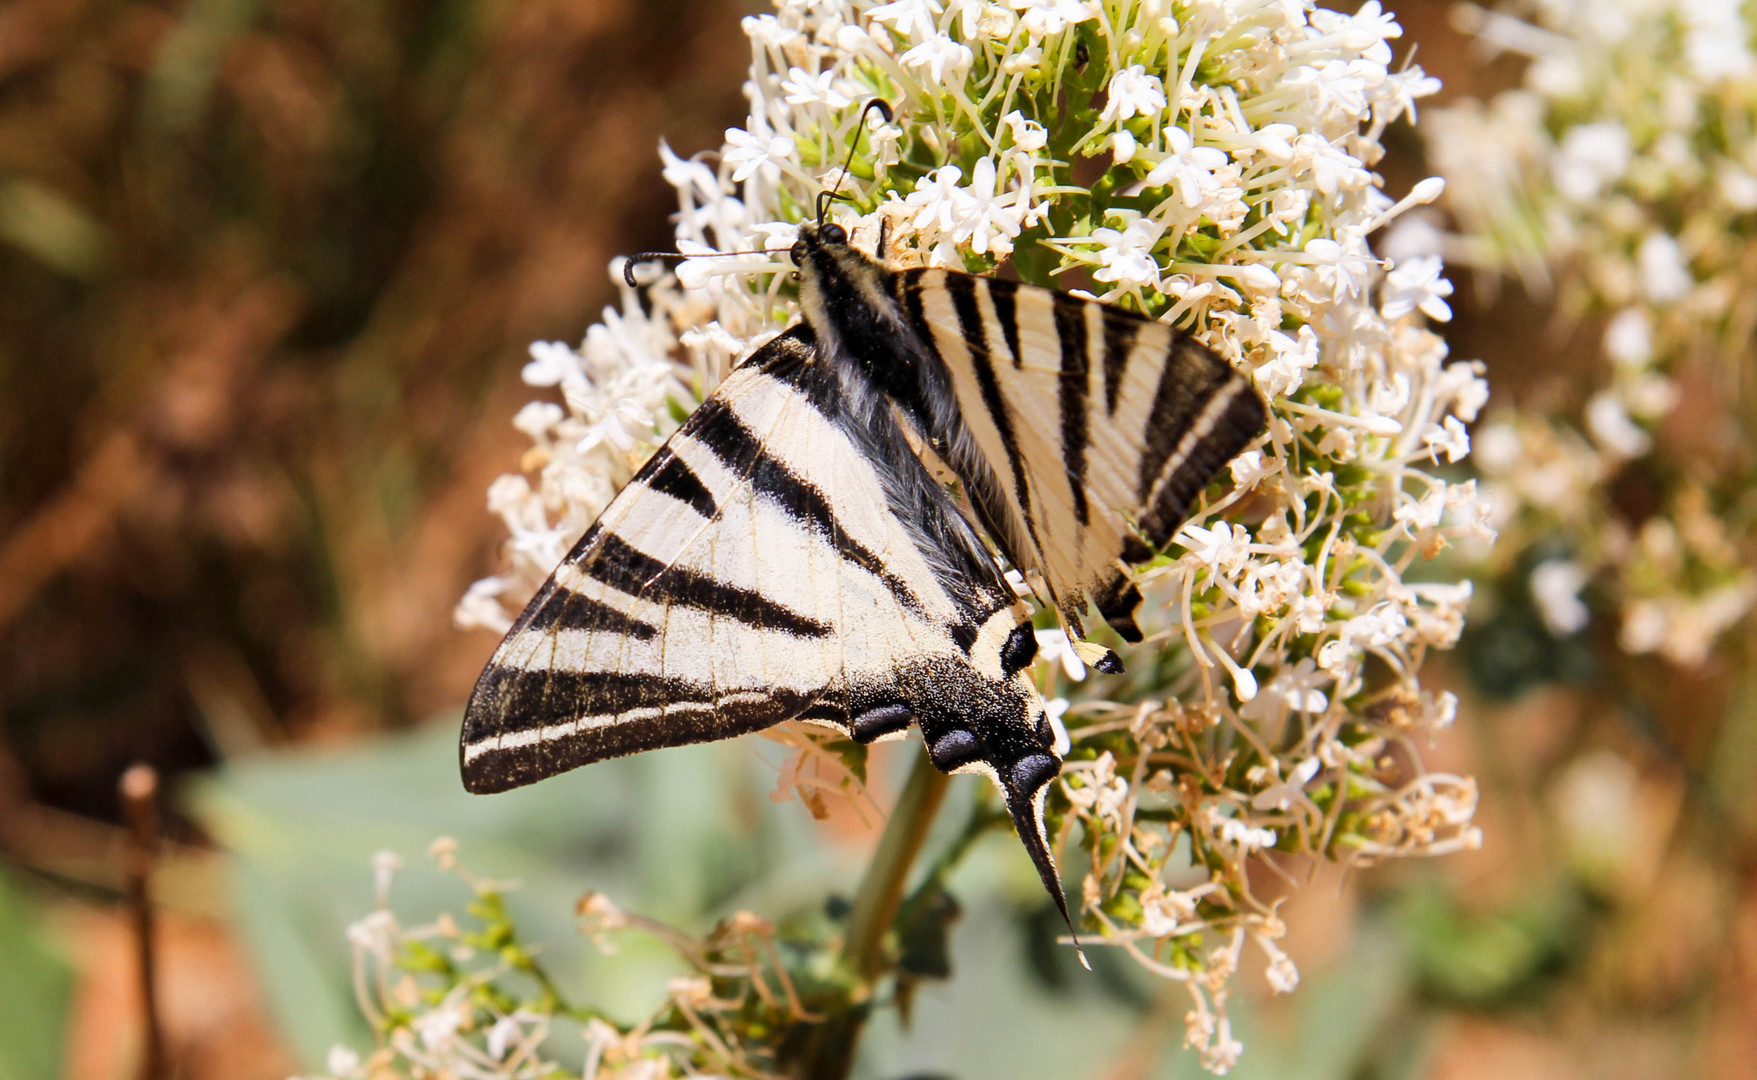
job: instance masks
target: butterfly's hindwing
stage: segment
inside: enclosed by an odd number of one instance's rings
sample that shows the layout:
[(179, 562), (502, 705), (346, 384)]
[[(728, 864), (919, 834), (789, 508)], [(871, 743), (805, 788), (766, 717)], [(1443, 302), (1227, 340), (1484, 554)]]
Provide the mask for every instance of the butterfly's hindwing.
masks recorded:
[(945, 372), (960, 429), (940, 434), (951, 449), (947, 462), (972, 488), (972, 502), (1011, 561), (1023, 570), (1040, 572), (1052, 600), (1075, 631), (1088, 599), (1127, 640), (1140, 639), (1132, 614), (1139, 601), (1122, 563), (1143, 561), (1165, 545), (1211, 476), (1262, 430), (1266, 406), (1245, 378), (1189, 335), (1120, 308), (1044, 288), (943, 270), (897, 271), (891, 292), (923, 348)]

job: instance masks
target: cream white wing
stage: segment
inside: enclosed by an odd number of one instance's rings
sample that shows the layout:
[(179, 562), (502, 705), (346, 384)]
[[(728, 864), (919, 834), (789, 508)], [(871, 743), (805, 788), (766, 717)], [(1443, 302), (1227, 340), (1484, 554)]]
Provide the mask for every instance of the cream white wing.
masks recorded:
[(1139, 601), (1126, 569), (1164, 547), (1214, 474), (1263, 430), (1267, 408), (1248, 380), (1188, 334), (1118, 307), (1039, 287), (943, 270), (914, 270), (895, 273), (893, 290), (920, 340), (943, 364), (959, 430), (944, 453), (994, 540), (1021, 570), (1038, 572), (1052, 602), (1077, 633), (1088, 600), (1126, 640), (1140, 640), (1133, 613)]

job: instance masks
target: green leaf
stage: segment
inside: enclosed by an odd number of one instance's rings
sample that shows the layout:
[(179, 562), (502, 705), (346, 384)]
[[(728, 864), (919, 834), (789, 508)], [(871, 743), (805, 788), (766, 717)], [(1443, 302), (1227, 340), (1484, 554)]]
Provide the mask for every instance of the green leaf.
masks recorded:
[(55, 1080), (60, 1077), (67, 1011), (72, 991), (72, 974), (68, 964), (46, 943), (42, 925), (33, 906), (4, 867), (0, 867), (0, 1080)]
[[(778, 917), (857, 882), (862, 853), (824, 845), (828, 838), (798, 806), (770, 804), (767, 794), (775, 780), (769, 744), (752, 739), (682, 748), (607, 762), (508, 793), (479, 797), (464, 792), (457, 774), (457, 718), (451, 717), (426, 729), (346, 750), (306, 750), (243, 760), (192, 784), (185, 800), (193, 814), (227, 851), (232, 904), (276, 1022), (307, 1068), (319, 1068), (334, 1044), (368, 1048), (372, 1034), (353, 1003), (347, 926), (375, 909), (372, 856), (383, 849), (402, 856), (389, 898), (400, 924), (413, 927), (476, 905), (488, 920), (480, 946), (493, 951), (514, 943), (537, 957), (571, 1003), (631, 1022), (666, 1000), (666, 982), (684, 969), (669, 947), (641, 932), (616, 935), (617, 954), (604, 957), (576, 931), (574, 902), (587, 891), (602, 891), (623, 906), (699, 934), (738, 907)], [(474, 876), (496, 883), (480, 895), (456, 876), (439, 872), (423, 854), (440, 835), (456, 839), (458, 858)]]
[(824, 749), (836, 755), (850, 772), (864, 785), (867, 781), (868, 747), (851, 740), (833, 740), (824, 744)]
[(962, 909), (955, 898), (942, 887), (934, 887), (912, 898), (899, 915), (896, 926), (899, 950), (899, 968), (910, 976), (918, 978), (949, 979), (952, 973), (950, 942), (951, 929), (962, 914)]
[(1400, 907), (1413, 947), (1414, 959), (1429, 990), (1444, 999), (1472, 1007), (1488, 1007), (1526, 1001), (1567, 970), (1591, 924), (1590, 913), (1581, 896), (1558, 881), (1541, 884), (1526, 895), (1499, 909), (1468, 912), (1437, 886), (1411, 891)]

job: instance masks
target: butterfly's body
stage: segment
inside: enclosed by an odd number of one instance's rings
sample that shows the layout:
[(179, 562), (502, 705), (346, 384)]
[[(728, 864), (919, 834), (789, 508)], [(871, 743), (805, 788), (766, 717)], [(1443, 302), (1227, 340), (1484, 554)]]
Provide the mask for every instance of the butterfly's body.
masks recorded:
[(1189, 337), (1116, 308), (1049, 290), (939, 270), (896, 271), (849, 246), (840, 227), (804, 225), (795, 250), (804, 319), (737, 368), (611, 503), (516, 622), (478, 682), (466, 715), (461, 753), (465, 785), (474, 791), (502, 791), (585, 763), (647, 749), (724, 738), (795, 718), (829, 726), (862, 744), (899, 736), (914, 722), (940, 770), (982, 772), (997, 784), (1047, 887), (1066, 912), (1043, 824), (1042, 800), (1061, 763), (1029, 667), (1037, 651), (1028, 611), (1005, 581), (997, 561), (916, 451), (929, 450), (952, 472), (990, 539), (1077, 632), (1088, 597), (1126, 640), (1140, 639), (1126, 566), (1163, 545), (1206, 480), (1261, 429), (1264, 405), (1245, 380)]

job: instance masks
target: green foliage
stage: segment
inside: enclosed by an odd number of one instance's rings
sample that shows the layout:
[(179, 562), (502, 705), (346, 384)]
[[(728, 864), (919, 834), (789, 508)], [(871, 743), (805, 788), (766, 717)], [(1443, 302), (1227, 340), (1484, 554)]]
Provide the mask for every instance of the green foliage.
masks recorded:
[[(361, 1045), (371, 1039), (350, 991), (347, 927), (374, 907), (370, 862), (375, 851), (395, 851), (413, 864), (439, 834), (454, 837), (482, 877), (520, 884), (498, 900), (529, 943), (546, 943), (543, 963), (559, 984), (590, 988), (578, 1003), (632, 1016), (646, 1003), (663, 997), (665, 981), (680, 971), (666, 948), (635, 937), (609, 962), (578, 940), (571, 912), (580, 894), (596, 889), (666, 921), (697, 926), (757, 889), (765, 909), (810, 904), (827, 882), (849, 882), (854, 855), (819, 848), (806, 814), (762, 811), (774, 772), (745, 746), (707, 746), (605, 763), (578, 777), (487, 798), (466, 794), (457, 781), (455, 720), (416, 735), (401, 736), (344, 753), (306, 751), (231, 766), (193, 789), (190, 808), (229, 852), (235, 904), (278, 1022), (304, 1060), (315, 1067), (335, 1044)], [(407, 926), (430, 921), (444, 911), (461, 912), (465, 900), (455, 879), (426, 872), (408, 872), (397, 881), (397, 912)]]
[(67, 964), (45, 940), (44, 928), (25, 890), (13, 878), (7, 868), (0, 864), (0, 1080), (54, 1080), (61, 1075), (61, 1060), (66, 1037), (65, 1022), (72, 991), (72, 976)]
[[(743, 906), (772, 914), (779, 947), (803, 998), (836, 991), (832, 947), (847, 915), (827, 910), (821, 898), (853, 887), (859, 854), (831, 844), (798, 807), (765, 805), (773, 773), (748, 743), (696, 747), (595, 765), (591, 773), (491, 798), (468, 796), (452, 784), (456, 745), (449, 724), (356, 750), (288, 755), (236, 766), (195, 788), (190, 805), (231, 851), (234, 901), (279, 1024), (313, 1070), (336, 1044), (367, 1048), (373, 1040), (350, 991), (347, 927), (374, 908), (371, 857), (385, 848), (405, 854), (390, 897), (400, 924), (414, 928), (451, 911), (464, 941), (510, 971), (480, 998), (504, 1013), (513, 1007), (572, 1009), (575, 1020), (558, 1020), (549, 1040), (558, 1059), (579, 1065), (583, 1019), (599, 1012), (620, 1023), (665, 1004), (668, 981), (689, 971), (669, 945), (637, 928), (616, 932), (611, 958), (581, 938), (572, 912), (582, 892), (600, 891), (628, 910), (656, 913), (693, 935)], [(925, 870), (902, 908), (895, 948), (909, 979), (897, 998), (877, 1001), (854, 1076), (880, 1080), (932, 1070), (955, 1077), (1064, 1078), (1105, 1059), (1141, 1025), (1177, 1025), (1149, 978), (1089, 940), (1102, 978), (1081, 973), (1040, 920), (1041, 890), (984, 789), (973, 781), (956, 783), (928, 844)], [(1254, 1047), (1234, 1076), (1341, 1078), (1374, 1053), (1369, 1040), (1409, 981), (1399, 953), (1375, 934), (1338, 969), (1307, 972), (1305, 989), (1290, 1005), (1294, 1024), (1258, 1025), (1251, 1002), (1234, 1005), (1235, 1024)], [(467, 969), (443, 943), (406, 942), (396, 962), (432, 990)], [(454, 876), (434, 872), (419, 856), (440, 833), (457, 838), (459, 854), (481, 878), (518, 883), (476, 894)], [(1200, 1075), (1171, 1039), (1157, 1056), (1156, 1078)], [(775, 1034), (764, 1015), (739, 1013), (742, 1036), (763, 1041)], [(895, 774), (888, 748), (874, 757), (878, 777)], [(1043, 968), (1044, 954), (1057, 958), (1059, 977)]]
[(1475, 1008), (1530, 1004), (1577, 960), (1589, 927), (1589, 913), (1580, 894), (1559, 880), (1534, 888), (1525, 895), (1502, 907), (1471, 911), (1433, 884), (1412, 890), (1401, 901), (1401, 911), (1413, 952), (1412, 959), (1425, 991), (1449, 1003)]
[(1528, 585), (1532, 571), (1543, 561), (1561, 557), (1553, 545), (1543, 545), (1517, 559), (1511, 572), (1484, 582), (1479, 613), (1467, 627), (1459, 647), (1474, 688), (1487, 698), (1510, 701), (1544, 684), (1591, 685), (1601, 669), (1593, 650), (1596, 638), (1593, 630), (1560, 637), (1546, 627)]

